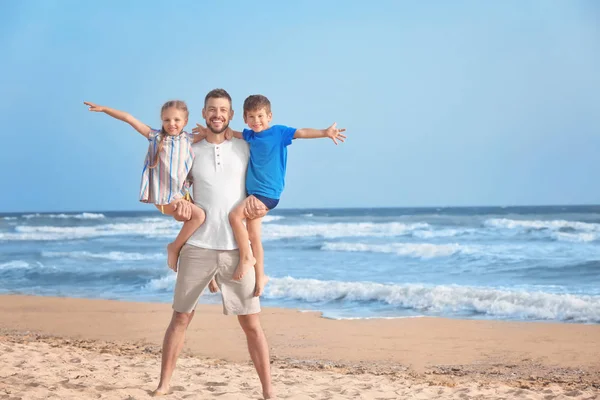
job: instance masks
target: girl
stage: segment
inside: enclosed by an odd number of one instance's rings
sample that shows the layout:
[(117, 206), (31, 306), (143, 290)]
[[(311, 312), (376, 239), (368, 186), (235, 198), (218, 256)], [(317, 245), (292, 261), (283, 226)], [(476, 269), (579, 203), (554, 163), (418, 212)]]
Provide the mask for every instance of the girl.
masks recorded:
[[(155, 130), (142, 123), (128, 113), (102, 106), (89, 102), (83, 102), (89, 107), (89, 111), (98, 112), (103, 112), (112, 117), (128, 123), (137, 131), (149, 140), (149, 144), (142, 175), (140, 194), (140, 201), (154, 204), (163, 214), (172, 215), (176, 209), (179, 202), (189, 200), (187, 176), (195, 157), (190, 145), (199, 139), (195, 136), (182, 130), (187, 125), (189, 112), (184, 101), (174, 100), (164, 104), (161, 109), (162, 130)], [(176, 272), (180, 250), (189, 238), (205, 220), (205, 212), (199, 207), (193, 204), (191, 218), (185, 222), (175, 241), (167, 245), (167, 265)]]

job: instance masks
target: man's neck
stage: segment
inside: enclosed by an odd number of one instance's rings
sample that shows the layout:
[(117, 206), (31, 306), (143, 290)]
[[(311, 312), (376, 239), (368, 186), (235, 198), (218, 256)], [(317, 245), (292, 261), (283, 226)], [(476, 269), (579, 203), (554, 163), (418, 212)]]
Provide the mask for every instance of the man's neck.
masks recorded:
[(226, 140), (225, 137), (224, 133), (216, 134), (212, 132), (209, 132), (205, 139), (208, 142), (214, 144), (221, 144)]

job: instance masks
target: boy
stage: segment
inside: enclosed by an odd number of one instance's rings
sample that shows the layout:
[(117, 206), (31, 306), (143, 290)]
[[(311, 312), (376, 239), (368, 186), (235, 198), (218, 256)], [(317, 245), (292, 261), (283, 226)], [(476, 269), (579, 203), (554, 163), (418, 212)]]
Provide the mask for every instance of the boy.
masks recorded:
[[(261, 296), (268, 279), (264, 272), (264, 253), (261, 241), (261, 230), (262, 218), (247, 219), (244, 213), (246, 204), (252, 196), (264, 204), (268, 210), (274, 209), (277, 205), (284, 188), (287, 159), (287, 146), (291, 144), (293, 139), (302, 138), (308, 139), (317, 138), (330, 138), (337, 146), (338, 140), (343, 143), (346, 138), (342, 133), (346, 129), (337, 129), (336, 123), (325, 129), (320, 130), (307, 128), (297, 129), (280, 125), (269, 126), (272, 116), (270, 101), (264, 95), (251, 95), (244, 101), (243, 110), (244, 121), (250, 129), (246, 129), (242, 132), (230, 131), (226, 136), (232, 135), (249, 143), (250, 149), (250, 157), (246, 179), (246, 189), (249, 197), (230, 212), (229, 218), (240, 253), (240, 261), (232, 278), (239, 281), (249, 269), (254, 266), (256, 279), (255, 296)], [(200, 126), (192, 130), (201, 134), (204, 128)], [(249, 240), (251, 244), (252, 252), (250, 251)], [(246, 227), (243, 223), (246, 218)]]

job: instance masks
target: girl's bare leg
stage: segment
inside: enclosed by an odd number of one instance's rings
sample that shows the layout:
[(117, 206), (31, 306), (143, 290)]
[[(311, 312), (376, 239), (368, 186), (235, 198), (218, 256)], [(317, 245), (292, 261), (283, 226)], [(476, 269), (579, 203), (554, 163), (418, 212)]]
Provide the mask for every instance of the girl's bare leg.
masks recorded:
[(255, 270), (255, 277), (256, 279), (254, 296), (258, 297), (262, 295), (265, 287), (269, 279), (264, 272), (264, 251), (261, 239), (262, 221), (262, 217), (249, 220), (247, 220), (247, 224), (249, 236), (253, 253), (256, 259)]
[[(169, 267), (175, 271), (177, 271), (178, 259), (181, 249), (196, 230), (204, 223), (206, 216), (205, 212), (199, 207), (192, 204), (192, 213), (191, 218), (187, 221), (185, 221), (180, 231), (175, 240), (167, 245), (167, 263)], [(174, 204), (172, 203), (163, 207), (164, 214), (173, 215), (174, 209)], [(157, 208), (161, 209), (159, 205)]]
[(250, 270), (255, 265), (256, 261), (251, 252), (249, 241), (249, 236), (247, 228), (244, 224), (245, 216), (244, 211), (247, 199), (246, 199), (232, 210), (229, 215), (229, 219), (240, 253), (240, 261), (233, 275), (233, 280), (240, 280), (248, 270)]

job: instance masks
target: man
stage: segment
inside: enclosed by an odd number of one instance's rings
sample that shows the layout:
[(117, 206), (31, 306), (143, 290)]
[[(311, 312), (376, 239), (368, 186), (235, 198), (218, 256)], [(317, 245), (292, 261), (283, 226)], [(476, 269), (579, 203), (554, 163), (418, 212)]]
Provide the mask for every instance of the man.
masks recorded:
[[(232, 280), (232, 276), (239, 262), (239, 253), (228, 218), (229, 212), (246, 197), (245, 179), (249, 155), (248, 143), (238, 139), (226, 140), (224, 133), (228, 128), (233, 113), (230, 95), (224, 89), (215, 89), (207, 94), (202, 114), (209, 130), (206, 139), (193, 145), (195, 159), (190, 173), (193, 184), (193, 201), (206, 212), (206, 220), (187, 242), (180, 254), (173, 304), (174, 312), (163, 342), (160, 383), (153, 394), (160, 395), (168, 393), (172, 374), (178, 357), (183, 347), (186, 330), (193, 318), (195, 307), (200, 295), (214, 276), (222, 293), (224, 315), (235, 314), (247, 338), (248, 349), (262, 385), (264, 399), (273, 398), (268, 345), (259, 320), (260, 305), (259, 298), (254, 296), (255, 274), (246, 274), (241, 281)], [(182, 202), (177, 207), (176, 218), (184, 220), (190, 215), (189, 203)], [(267, 211), (257, 203), (252, 203), (247, 210), (249, 217), (260, 217)]]

